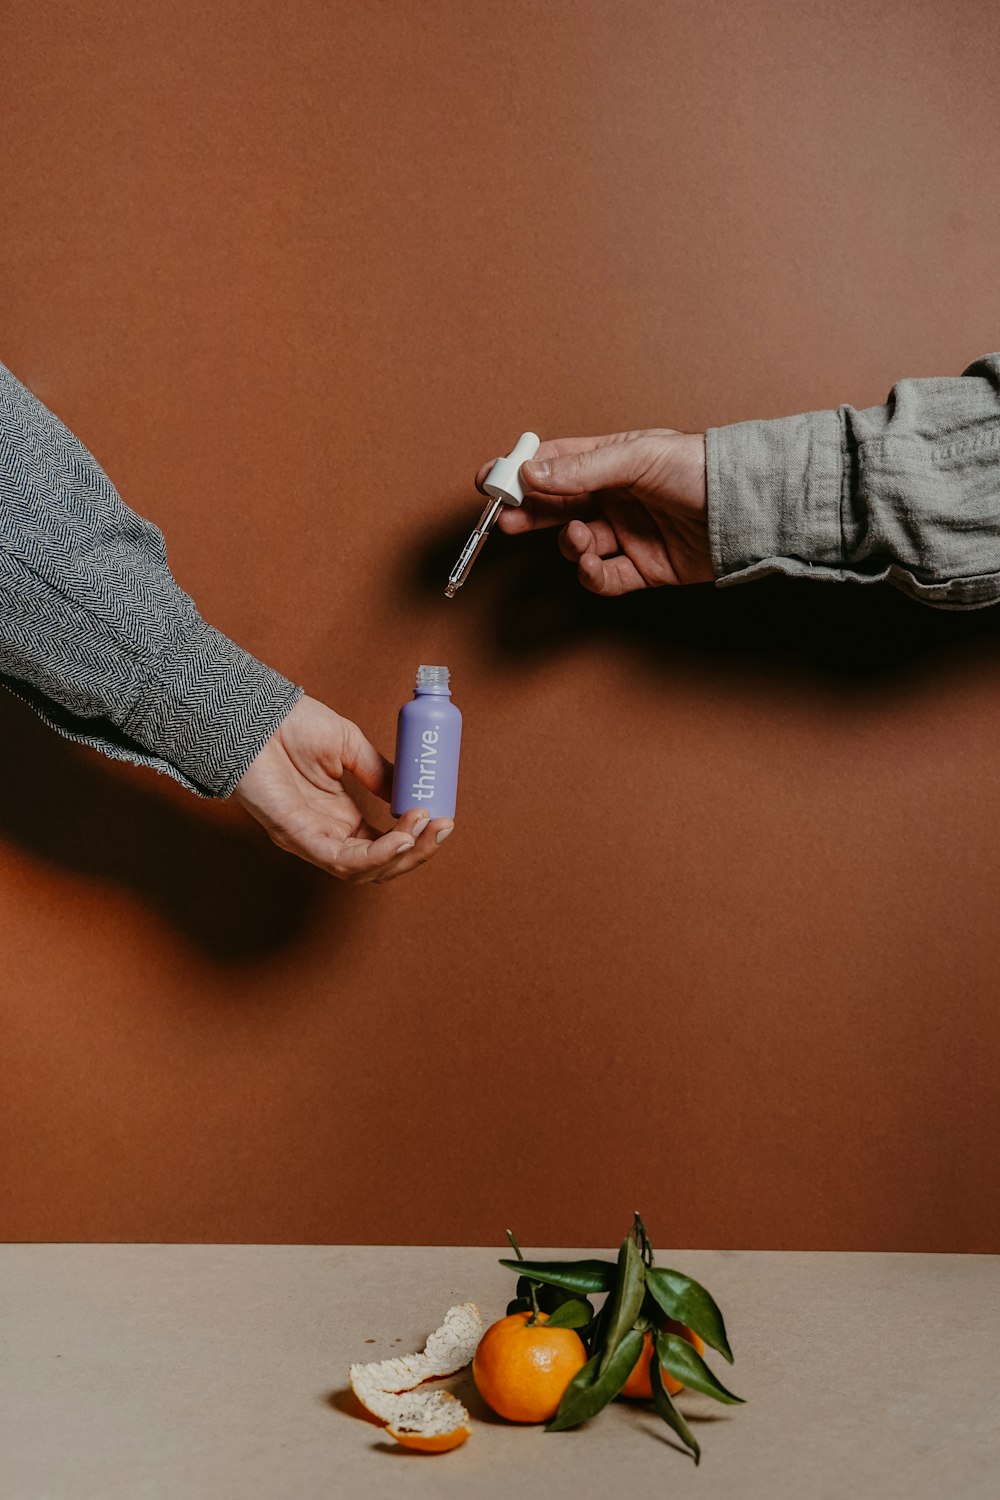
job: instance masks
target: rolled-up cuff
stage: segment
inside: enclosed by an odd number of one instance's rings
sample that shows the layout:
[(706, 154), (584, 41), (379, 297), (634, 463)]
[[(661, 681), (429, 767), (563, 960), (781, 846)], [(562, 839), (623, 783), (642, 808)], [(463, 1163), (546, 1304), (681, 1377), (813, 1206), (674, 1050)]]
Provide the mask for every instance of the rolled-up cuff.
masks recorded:
[(843, 485), (843, 430), (839, 412), (831, 410), (808, 413), (774, 420), (744, 422), (706, 432), (708, 523), (713, 566), (718, 584), (736, 583), (775, 572), (814, 575), (825, 567), (841, 572), (845, 564), (841, 516)]
[(135, 742), (177, 769), (187, 780), (213, 797), (227, 798), (242, 775), (302, 693), (302, 689), (242, 649), (220, 632), (199, 619), (190, 633), (157, 663), (156, 677), (121, 729)]

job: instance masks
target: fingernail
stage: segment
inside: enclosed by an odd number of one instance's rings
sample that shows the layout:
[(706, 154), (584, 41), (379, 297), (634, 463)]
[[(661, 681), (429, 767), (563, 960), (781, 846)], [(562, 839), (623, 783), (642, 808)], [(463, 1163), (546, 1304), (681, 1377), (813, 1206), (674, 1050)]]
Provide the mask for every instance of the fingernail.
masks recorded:
[(419, 815), (412, 831), (415, 837), (420, 834), (430, 821), (429, 814), (423, 813)]
[(441, 829), (437, 834), (435, 841), (438, 845), (444, 842), (450, 835), (453, 830), (453, 825)]
[(529, 478), (538, 479), (544, 479), (548, 477), (550, 473), (550, 463), (546, 460), (533, 460), (528, 462), (524, 465), (524, 469), (528, 472)]
[(397, 853), (401, 853), (406, 852), (414, 847), (414, 841), (410, 839), (401, 843), (398, 847)]

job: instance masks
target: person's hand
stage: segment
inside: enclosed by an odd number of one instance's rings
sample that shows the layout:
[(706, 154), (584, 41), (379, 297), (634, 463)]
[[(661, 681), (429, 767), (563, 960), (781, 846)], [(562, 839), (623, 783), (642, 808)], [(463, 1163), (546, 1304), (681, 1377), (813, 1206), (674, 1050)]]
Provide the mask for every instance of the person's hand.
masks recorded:
[[(542, 442), (535, 459), (522, 465), (520, 472), (525, 498), (521, 507), (504, 507), (497, 527), (509, 535), (561, 524), (560, 551), (576, 565), (580, 583), (594, 593), (610, 596), (663, 585), (711, 581), (714, 577), (708, 540), (704, 435), (652, 429), (593, 437)], [(480, 488), (492, 465), (484, 465), (475, 478)]]
[(382, 834), (366, 823), (340, 780), (347, 770), (367, 789), (387, 801), (391, 794), (392, 768), (356, 725), (310, 697), (304, 697), (297, 702), (237, 783), (233, 796), (265, 829), (279, 847), (343, 879), (356, 883), (385, 882), (427, 861), (455, 826), (449, 818), (429, 820), (425, 811), (406, 811), (391, 831)]

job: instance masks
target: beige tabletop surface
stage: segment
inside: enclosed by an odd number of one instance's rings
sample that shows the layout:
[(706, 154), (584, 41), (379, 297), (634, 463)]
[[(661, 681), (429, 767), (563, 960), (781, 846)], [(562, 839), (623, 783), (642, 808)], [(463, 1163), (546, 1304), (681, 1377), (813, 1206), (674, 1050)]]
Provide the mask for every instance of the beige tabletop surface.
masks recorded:
[(323, 1500), (337, 1496), (585, 1497), (624, 1493), (714, 1500), (959, 1499), (1000, 1496), (1000, 1256), (661, 1251), (657, 1261), (686, 1270), (712, 1288), (727, 1317), (736, 1362), (723, 1376), (748, 1404), (726, 1408), (691, 1393), (678, 1398), (704, 1450), (700, 1469), (674, 1445), (672, 1435), (646, 1409), (619, 1402), (584, 1428), (558, 1435), (490, 1420), (465, 1375), (451, 1381), (477, 1419), (467, 1445), (441, 1457), (407, 1453), (355, 1414), (345, 1383), (351, 1361), (413, 1351), (453, 1302), (475, 1300), (489, 1321), (503, 1313), (512, 1278), (497, 1265), (498, 1250), (481, 1248), (92, 1245), (11, 1245), (0, 1250), (0, 1496), (7, 1500)]

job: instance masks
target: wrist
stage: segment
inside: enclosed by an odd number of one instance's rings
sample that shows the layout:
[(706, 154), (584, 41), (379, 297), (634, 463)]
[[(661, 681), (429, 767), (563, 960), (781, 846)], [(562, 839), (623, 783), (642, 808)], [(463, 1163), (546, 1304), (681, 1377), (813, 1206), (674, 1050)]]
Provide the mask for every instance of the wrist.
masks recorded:
[(302, 690), (195, 615), (188, 630), (159, 661), (144, 694), (121, 727), (136, 743), (160, 756), (210, 796), (227, 797), (301, 695)]
[(685, 458), (688, 481), (688, 491), (695, 509), (704, 517), (707, 513), (707, 457), (705, 433), (685, 434)]

